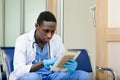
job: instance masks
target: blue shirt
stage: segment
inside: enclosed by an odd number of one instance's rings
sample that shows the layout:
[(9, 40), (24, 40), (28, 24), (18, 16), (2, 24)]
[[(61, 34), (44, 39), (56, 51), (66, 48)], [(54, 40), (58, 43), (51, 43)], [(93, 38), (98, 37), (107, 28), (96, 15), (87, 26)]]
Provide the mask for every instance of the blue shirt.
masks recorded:
[[(42, 49), (40, 48), (38, 44), (36, 44), (36, 55), (35, 60), (31, 63), (35, 64), (35, 63), (43, 61), (45, 59), (49, 59), (49, 53), (50, 55), (49, 50), (49, 44), (47, 42)], [(45, 75), (46, 74), (50, 74), (51, 73), (50, 68), (51, 67), (44, 66), (44, 67), (36, 71), (38, 73)]]

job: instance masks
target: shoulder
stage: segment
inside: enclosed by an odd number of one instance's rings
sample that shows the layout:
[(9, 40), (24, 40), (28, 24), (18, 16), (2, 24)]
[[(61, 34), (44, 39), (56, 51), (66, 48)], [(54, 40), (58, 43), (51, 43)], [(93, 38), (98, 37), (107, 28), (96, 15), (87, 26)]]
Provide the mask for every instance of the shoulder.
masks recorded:
[(50, 44), (56, 45), (57, 46), (61, 44), (62, 44), (62, 40), (60, 36), (56, 34), (55, 33), (50, 41)]
[(34, 31), (36, 30), (33, 30), (27, 33), (25, 33), (17, 37), (17, 40), (33, 40), (34, 38)]

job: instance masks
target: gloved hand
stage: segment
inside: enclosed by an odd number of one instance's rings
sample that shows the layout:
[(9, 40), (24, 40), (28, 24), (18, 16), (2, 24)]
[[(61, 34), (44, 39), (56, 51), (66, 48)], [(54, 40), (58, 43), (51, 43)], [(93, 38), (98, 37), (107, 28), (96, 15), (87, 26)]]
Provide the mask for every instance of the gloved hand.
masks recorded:
[(56, 62), (57, 58), (51, 58), (53, 59), (43, 60), (43, 62), (44, 66), (48, 66), (52, 65)]
[(76, 69), (78, 64), (75, 60), (71, 59), (65, 63), (64, 66), (65, 67), (66, 67), (69, 73), (69, 74), (73, 74)]

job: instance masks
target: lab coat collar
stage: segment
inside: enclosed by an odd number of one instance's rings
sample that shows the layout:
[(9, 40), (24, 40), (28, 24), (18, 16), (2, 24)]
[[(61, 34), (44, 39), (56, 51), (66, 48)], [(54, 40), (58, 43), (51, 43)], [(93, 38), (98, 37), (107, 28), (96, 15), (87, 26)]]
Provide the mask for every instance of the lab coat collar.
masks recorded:
[(33, 41), (31, 42), (35, 42), (34, 36), (35, 30), (34, 28), (33, 30), (32, 30), (28, 33), (29, 35), (28, 36), (28, 40)]

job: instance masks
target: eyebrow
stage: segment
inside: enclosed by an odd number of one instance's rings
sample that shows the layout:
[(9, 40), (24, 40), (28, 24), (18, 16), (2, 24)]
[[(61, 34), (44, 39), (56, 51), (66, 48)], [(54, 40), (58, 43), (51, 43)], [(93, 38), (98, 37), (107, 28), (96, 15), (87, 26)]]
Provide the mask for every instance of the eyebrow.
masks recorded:
[(55, 30), (43, 29), (43, 31), (47, 33), (48, 32), (53, 32), (51, 33), (55, 32)]

